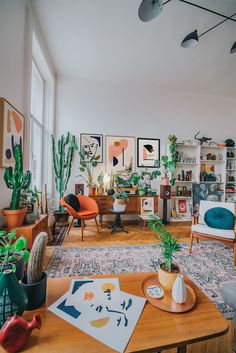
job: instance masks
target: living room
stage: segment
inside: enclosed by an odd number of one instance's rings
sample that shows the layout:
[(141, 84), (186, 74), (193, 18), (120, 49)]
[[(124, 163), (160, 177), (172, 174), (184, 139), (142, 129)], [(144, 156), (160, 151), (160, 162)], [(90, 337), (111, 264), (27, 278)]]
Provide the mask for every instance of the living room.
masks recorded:
[(0, 280), (0, 351), (15, 352), (20, 350), (58, 352), (177, 352), (236, 352), (235, 334), (236, 246), (235, 210), (236, 194), (235, 54), (236, 49), (234, 29), (236, 18), (236, 1), (204, 0), (135, 0), (131, 1), (99, 0), (90, 2), (83, 0), (0, 0), (0, 42), (2, 47), (0, 62), (0, 210), (0, 254), (2, 269)]

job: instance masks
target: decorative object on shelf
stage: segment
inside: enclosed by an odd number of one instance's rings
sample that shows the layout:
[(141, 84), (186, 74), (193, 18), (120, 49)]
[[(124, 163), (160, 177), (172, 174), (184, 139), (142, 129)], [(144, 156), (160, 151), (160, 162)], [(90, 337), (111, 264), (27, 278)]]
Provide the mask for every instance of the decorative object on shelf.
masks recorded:
[(137, 166), (143, 168), (141, 167), (150, 168), (155, 168), (155, 161), (160, 159), (160, 139), (148, 138), (137, 138)]
[(212, 139), (213, 138), (205, 137), (206, 136), (201, 137), (197, 137), (200, 133), (200, 131), (194, 136), (195, 140), (199, 141), (200, 145), (206, 144), (210, 142)]
[(18, 144), (21, 146), (22, 154), (23, 152), (24, 125), (24, 116), (17, 110), (6, 100), (2, 96), (0, 99), (0, 147), (1, 145), (0, 154), (0, 167), (4, 168), (14, 166), (15, 158), (14, 159), (15, 151), (15, 145)]
[(34, 189), (30, 188), (26, 189), (24, 189), (21, 195), (21, 206), (27, 208), (27, 211), (25, 216), (24, 221), (26, 224), (34, 224), (38, 216), (34, 209), (36, 203), (39, 204), (39, 197), (40, 193), (35, 187)]
[(155, 285), (149, 285), (146, 290), (146, 292), (150, 297), (158, 299), (163, 297), (164, 295), (164, 291), (162, 287)]
[(112, 169), (114, 172), (124, 169), (124, 167), (129, 165), (132, 161), (132, 166), (133, 164), (135, 153), (135, 138), (133, 137), (110, 136), (106, 136), (106, 170), (109, 174), (110, 173)]
[[(72, 162), (75, 150), (78, 150), (74, 135), (72, 135), (68, 132), (66, 137), (62, 135), (56, 145), (55, 139), (53, 135), (51, 135), (53, 158), (54, 175), (55, 179), (56, 189), (59, 194), (60, 200), (64, 196), (68, 183), (71, 173)], [(68, 212), (65, 212), (59, 201), (59, 207), (57, 211), (54, 211), (55, 222), (62, 225), (67, 223), (69, 215)]]
[(167, 290), (171, 290), (174, 282), (179, 272), (178, 266), (173, 263), (173, 258), (175, 252), (180, 250), (180, 246), (178, 242), (178, 238), (176, 237), (165, 228), (163, 224), (160, 220), (156, 220), (152, 221), (147, 221), (149, 226), (157, 235), (158, 240), (160, 240), (162, 247), (162, 254), (165, 262), (161, 264), (158, 273), (158, 278), (163, 288)]
[(129, 199), (126, 192), (124, 191), (116, 191), (112, 196), (114, 200), (113, 205), (113, 210), (116, 212), (124, 212), (126, 207), (126, 203), (130, 200)]
[(225, 141), (226, 147), (235, 147), (235, 141), (232, 139), (226, 139)]
[(30, 171), (26, 171), (26, 173), (23, 173), (23, 161), (21, 145), (19, 144), (15, 144), (13, 152), (15, 161), (15, 165), (14, 169), (10, 166), (5, 169), (4, 178), (6, 184), (8, 188), (13, 190), (12, 192), (12, 196), (11, 200), (10, 207), (3, 210), (3, 213), (6, 219), (6, 222), (9, 229), (17, 228), (22, 225), (27, 209), (25, 208), (20, 208), (20, 203), (21, 193), (23, 189), (28, 189), (31, 182), (32, 176)]
[(24, 274), (24, 266), (28, 261), (29, 255), (29, 251), (25, 249), (27, 249), (27, 242), (25, 238), (21, 236), (17, 239), (15, 229), (8, 232), (4, 231), (0, 231), (0, 270), (1, 272), (7, 269), (12, 269), (15, 273), (18, 280), (21, 280)]
[(7, 321), (5, 322), (0, 331), (0, 344), (5, 351), (9, 353), (13, 353), (18, 352), (26, 346), (31, 333), (35, 329), (41, 329), (41, 319), (40, 315), (36, 314), (33, 318), (31, 322), (26, 321), (21, 317), (17, 315), (11, 316), (13, 317), (8, 317)]
[(141, 210), (140, 214), (143, 215), (153, 215), (154, 213), (154, 198), (152, 197), (142, 197), (140, 201), (141, 203)]
[(22, 286), (24, 290), (28, 297), (27, 310), (33, 310), (38, 308), (44, 304), (46, 300), (47, 275), (43, 270), (43, 264), (47, 242), (47, 234), (42, 232), (38, 235), (34, 241), (30, 254), (27, 270), (27, 274), (22, 280)]
[(85, 155), (86, 155), (91, 158), (92, 157), (99, 163), (103, 163), (103, 135), (99, 134), (95, 134), (81, 133), (80, 138), (80, 151), (84, 150)]
[(177, 303), (182, 304), (186, 302), (187, 293), (185, 284), (183, 275), (182, 274), (178, 274), (172, 288), (172, 297)]
[(22, 315), (27, 305), (28, 300), (27, 296), (25, 292), (19, 283), (17, 278), (15, 274), (12, 269), (8, 269), (3, 271), (3, 272), (0, 276), (0, 328), (7, 319), (15, 314)]
[(95, 155), (91, 156), (88, 154), (82, 149), (83, 150), (79, 151), (80, 161), (80, 168), (79, 166), (80, 171), (84, 174), (80, 174), (79, 177), (86, 182), (86, 185), (89, 189), (89, 195), (95, 195), (96, 187), (96, 185), (94, 181), (94, 168), (96, 168), (98, 163), (95, 158)]

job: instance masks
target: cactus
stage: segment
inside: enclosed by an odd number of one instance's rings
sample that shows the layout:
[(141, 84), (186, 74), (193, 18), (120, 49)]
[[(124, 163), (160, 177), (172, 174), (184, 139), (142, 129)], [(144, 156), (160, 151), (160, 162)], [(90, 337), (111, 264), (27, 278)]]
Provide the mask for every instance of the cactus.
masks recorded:
[(44, 232), (40, 232), (37, 236), (34, 241), (32, 248), (30, 252), (29, 260), (27, 270), (27, 284), (33, 284), (39, 282), (42, 278), (43, 262), (46, 248), (48, 235)]
[[(56, 190), (57, 190), (61, 199), (66, 191), (67, 186), (71, 173), (72, 162), (74, 151), (78, 149), (75, 139), (75, 135), (72, 135), (68, 132), (67, 136), (62, 135), (58, 142), (56, 147), (55, 139), (53, 135), (51, 136), (52, 140), (53, 160), (54, 171), (55, 177)], [(63, 213), (63, 208), (59, 203), (59, 211)]]
[(22, 149), (20, 144), (16, 144), (14, 150), (13, 149), (14, 154), (15, 164), (14, 170), (12, 167), (8, 167), (5, 169), (4, 178), (7, 187), (13, 190), (10, 206), (10, 210), (15, 210), (19, 209), (20, 204), (21, 192), (22, 189), (27, 189), (30, 185), (32, 177), (32, 175), (30, 171), (26, 171), (26, 173), (23, 173), (23, 168)]

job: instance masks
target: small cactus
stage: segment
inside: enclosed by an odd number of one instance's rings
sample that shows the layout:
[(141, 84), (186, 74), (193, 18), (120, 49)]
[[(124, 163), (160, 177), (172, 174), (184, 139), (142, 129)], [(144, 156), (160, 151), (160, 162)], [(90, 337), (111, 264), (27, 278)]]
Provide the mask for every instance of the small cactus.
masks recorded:
[(42, 279), (43, 261), (47, 243), (47, 233), (43, 232), (40, 232), (35, 239), (31, 250), (30, 253), (27, 271), (27, 284), (33, 284), (38, 282)]

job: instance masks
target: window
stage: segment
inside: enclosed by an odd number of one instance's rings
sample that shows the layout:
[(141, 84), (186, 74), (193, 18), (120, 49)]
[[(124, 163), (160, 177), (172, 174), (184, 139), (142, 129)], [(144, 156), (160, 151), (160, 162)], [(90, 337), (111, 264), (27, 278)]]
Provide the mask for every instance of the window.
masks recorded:
[(50, 138), (53, 133), (54, 121), (54, 90), (55, 80), (53, 72), (50, 69), (48, 63), (42, 50), (38, 39), (33, 32), (32, 51), (32, 61), (31, 84), (30, 125), (30, 145), (31, 159), (30, 168), (32, 172), (32, 184), (37, 187), (38, 190), (42, 191), (45, 183), (47, 186), (48, 193), (52, 193), (52, 160), (51, 143)]

